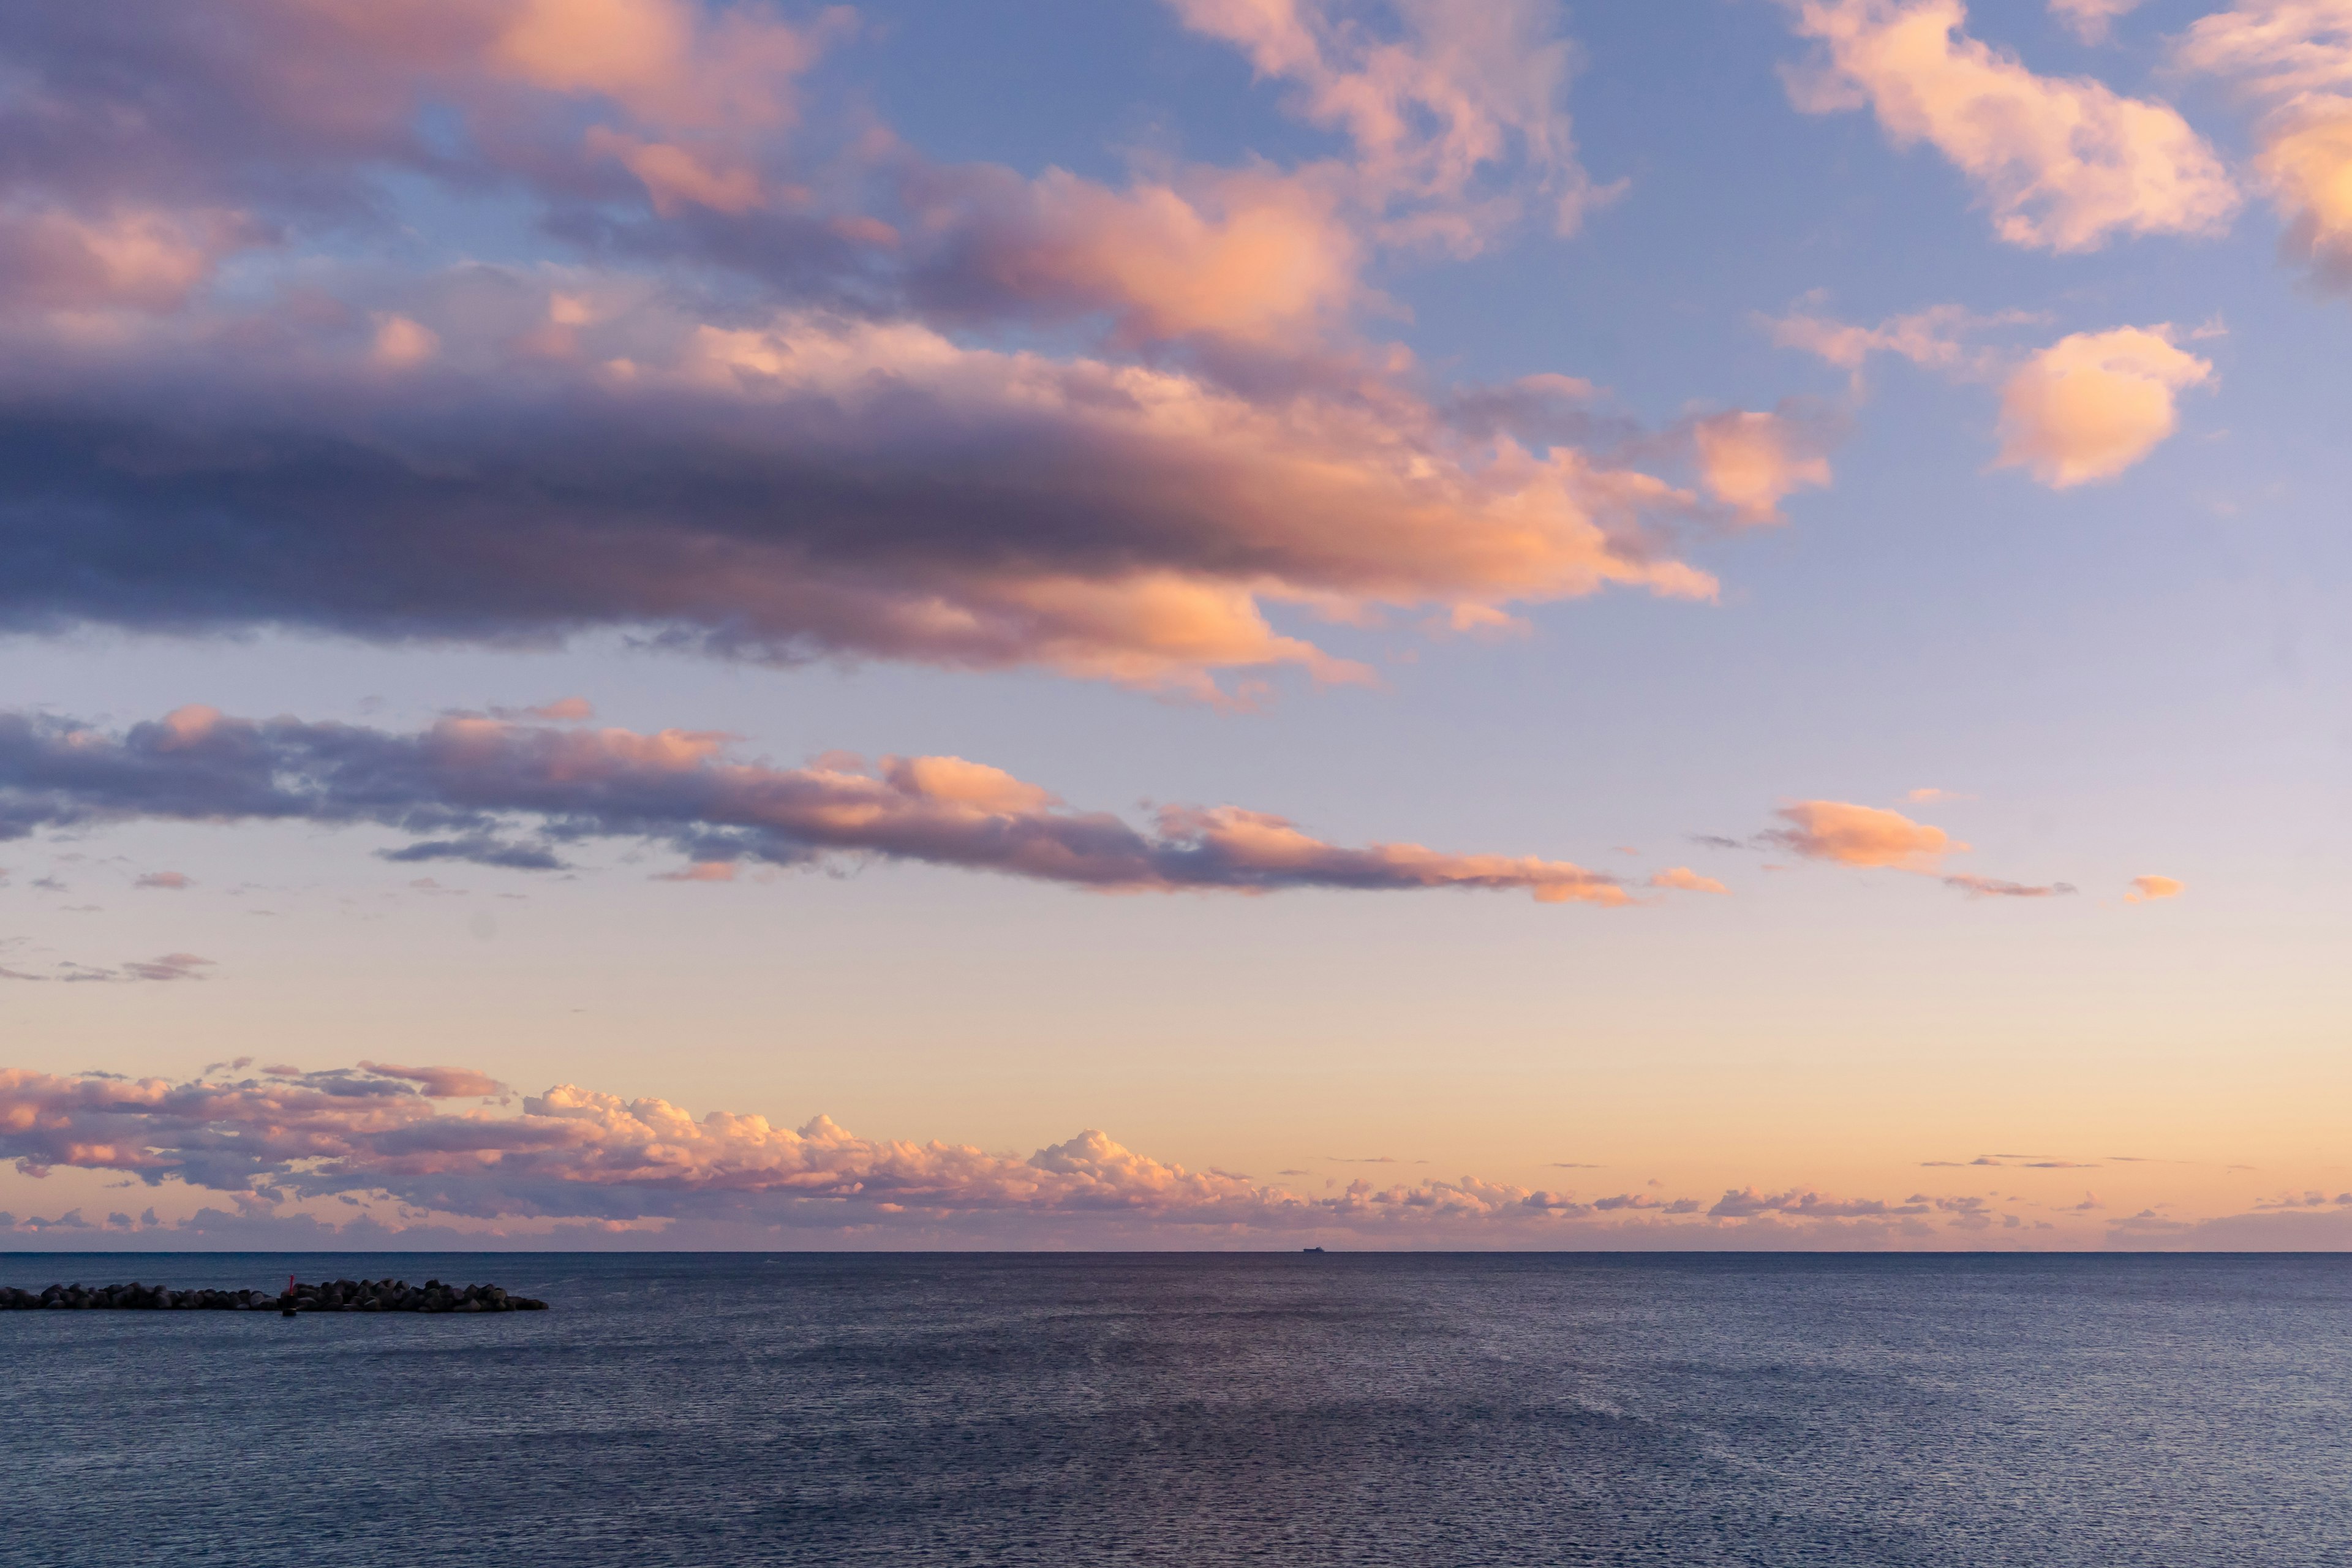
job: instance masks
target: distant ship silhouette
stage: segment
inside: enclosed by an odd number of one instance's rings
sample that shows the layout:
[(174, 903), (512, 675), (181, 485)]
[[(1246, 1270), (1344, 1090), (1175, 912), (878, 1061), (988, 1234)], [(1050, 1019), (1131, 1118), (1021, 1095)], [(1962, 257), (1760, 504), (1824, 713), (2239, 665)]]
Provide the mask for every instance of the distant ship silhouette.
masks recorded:
[(1326, 1250), (1319, 1246), (1302, 1248), (1304, 1253), (1310, 1254), (1321, 1254)]

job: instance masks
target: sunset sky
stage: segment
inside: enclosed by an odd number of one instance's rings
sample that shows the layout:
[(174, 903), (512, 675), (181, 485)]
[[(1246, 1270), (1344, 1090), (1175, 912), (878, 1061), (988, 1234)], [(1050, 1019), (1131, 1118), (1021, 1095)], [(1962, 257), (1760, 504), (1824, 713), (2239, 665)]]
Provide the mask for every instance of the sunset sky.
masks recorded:
[(19, 0), (0, 13), (0, 1246), (2333, 1247), (2352, 1245), (2352, 0)]

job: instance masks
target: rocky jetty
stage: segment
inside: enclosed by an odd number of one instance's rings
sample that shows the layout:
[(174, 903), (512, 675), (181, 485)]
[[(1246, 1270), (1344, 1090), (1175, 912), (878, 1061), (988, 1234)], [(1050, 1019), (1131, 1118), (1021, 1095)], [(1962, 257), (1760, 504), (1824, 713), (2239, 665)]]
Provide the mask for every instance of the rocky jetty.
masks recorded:
[(417, 1287), (396, 1279), (293, 1284), (277, 1295), (259, 1290), (172, 1289), (136, 1283), (101, 1287), (53, 1284), (38, 1293), (0, 1286), (0, 1310), (278, 1310), (284, 1314), (325, 1311), (477, 1312), (547, 1310), (545, 1301), (512, 1295), (496, 1285), (454, 1286), (434, 1279)]

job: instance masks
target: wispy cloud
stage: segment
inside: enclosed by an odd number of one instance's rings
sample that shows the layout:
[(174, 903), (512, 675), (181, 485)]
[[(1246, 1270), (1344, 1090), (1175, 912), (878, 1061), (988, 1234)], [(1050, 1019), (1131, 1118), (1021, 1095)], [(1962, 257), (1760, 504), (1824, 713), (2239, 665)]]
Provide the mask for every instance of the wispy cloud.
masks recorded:
[(2072, 884), (2062, 882), (2030, 884), (1969, 874), (1946, 875), (1942, 879), (1945, 885), (1964, 892), (1973, 898), (2009, 898), (2037, 899), (2068, 896), (2077, 891)]
[(128, 961), (114, 966), (93, 965), (62, 960), (44, 971), (0, 966), (0, 980), (74, 984), (167, 983), (178, 981), (200, 981), (205, 978), (205, 971), (216, 967), (215, 961), (189, 952), (169, 952), (152, 959)]
[(2049, 9), (2084, 43), (2098, 43), (2107, 41), (2116, 19), (2136, 10), (2145, 0), (2049, 0)]

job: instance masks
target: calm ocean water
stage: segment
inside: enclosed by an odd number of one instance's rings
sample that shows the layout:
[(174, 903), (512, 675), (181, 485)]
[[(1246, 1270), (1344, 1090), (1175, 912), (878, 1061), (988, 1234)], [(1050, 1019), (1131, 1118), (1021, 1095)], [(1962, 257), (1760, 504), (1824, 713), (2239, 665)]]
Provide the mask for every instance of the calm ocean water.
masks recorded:
[(1858, 1258), (1386, 1256), (0, 1256), (0, 1280), (281, 1286), (286, 1276), (488, 1279), (551, 1300), (549, 1313), (462, 1317), (188, 1312), (0, 1312), (0, 1564), (17, 1565), (751, 1564), (1328, 1565), (1579, 1564), (2318, 1568), (2352, 1563), (2352, 1258)]

